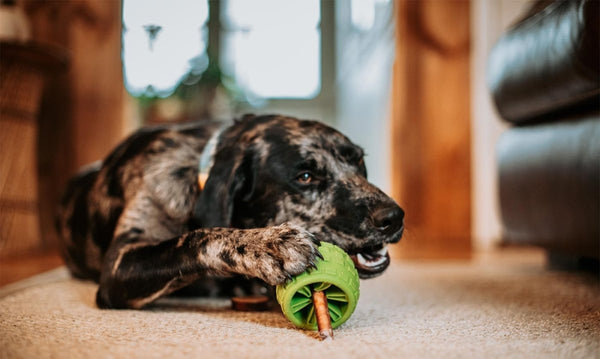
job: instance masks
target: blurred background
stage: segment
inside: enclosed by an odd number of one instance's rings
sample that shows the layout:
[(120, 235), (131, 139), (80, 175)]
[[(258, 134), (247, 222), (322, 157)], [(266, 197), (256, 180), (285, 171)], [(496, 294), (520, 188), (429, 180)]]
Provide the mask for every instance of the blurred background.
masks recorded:
[[(53, 227), (53, 211), (68, 178), (81, 166), (103, 158), (126, 135), (142, 125), (213, 118), (228, 119), (246, 113), (279, 113), (320, 120), (335, 127), (366, 150), (369, 179), (389, 194), (407, 211), (405, 239), (395, 248), (394, 256), (409, 259), (469, 259), (474, 252), (494, 249), (503, 243), (497, 196), (496, 140), (507, 127), (495, 111), (485, 79), (489, 51), (499, 37), (532, 3), (526, 0), (462, 1), (414, 0), (226, 0), (18, 1), (2, 2), (5, 27), (2, 43), (2, 92), (0, 191), (0, 258), (25, 260), (39, 253), (55, 253), (57, 239)], [(20, 77), (11, 77), (13, 67), (18, 68)]]

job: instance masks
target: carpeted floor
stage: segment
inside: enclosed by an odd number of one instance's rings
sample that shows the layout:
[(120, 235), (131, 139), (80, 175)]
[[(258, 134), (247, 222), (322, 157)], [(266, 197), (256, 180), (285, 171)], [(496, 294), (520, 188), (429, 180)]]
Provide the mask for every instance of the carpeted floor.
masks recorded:
[(228, 310), (228, 301), (191, 300), (178, 302), (168, 301), (150, 310), (136, 311), (101, 311), (94, 306), (95, 284), (70, 279), (63, 268), (0, 289), (0, 358), (108, 358), (112, 357), (171, 358), (355, 358), (463, 358), (600, 358), (600, 288), (596, 278), (545, 270), (540, 251), (505, 251), (499, 255), (481, 256), (470, 262), (395, 262), (382, 277), (361, 282), (361, 297), (354, 315), (335, 332), (335, 341), (320, 342), (314, 333), (295, 329), (278, 311), (249, 313)]

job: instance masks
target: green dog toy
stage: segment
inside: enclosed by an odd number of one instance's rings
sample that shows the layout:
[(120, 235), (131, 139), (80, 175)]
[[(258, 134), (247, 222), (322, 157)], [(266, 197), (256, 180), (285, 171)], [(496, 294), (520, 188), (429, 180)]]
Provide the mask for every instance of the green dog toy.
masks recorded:
[[(277, 286), (276, 291), (277, 299), (285, 316), (297, 327), (310, 330), (319, 330), (322, 338), (332, 337), (332, 330), (347, 321), (355, 309), (359, 298), (359, 277), (352, 260), (342, 249), (330, 243), (322, 242), (319, 251), (324, 259), (316, 262), (316, 269), (311, 269), (297, 276), (287, 283)], [(328, 311), (322, 309), (325, 303)]]

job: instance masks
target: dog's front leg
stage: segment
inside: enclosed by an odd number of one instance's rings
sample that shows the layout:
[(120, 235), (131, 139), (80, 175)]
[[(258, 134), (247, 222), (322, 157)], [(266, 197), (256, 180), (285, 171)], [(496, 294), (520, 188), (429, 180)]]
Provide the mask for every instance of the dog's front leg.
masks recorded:
[(180, 237), (158, 242), (141, 239), (141, 233), (129, 233), (128, 237), (122, 236), (112, 245), (107, 254), (103, 265), (97, 299), (98, 306), (104, 308), (140, 308), (158, 298), (190, 284), (207, 275), (218, 276), (227, 276), (238, 274), (259, 278), (272, 285), (278, 284), (314, 265), (315, 257), (319, 255), (316, 249), (318, 242), (312, 235), (298, 226), (285, 224), (278, 226), (254, 229), (207, 228), (190, 232)]

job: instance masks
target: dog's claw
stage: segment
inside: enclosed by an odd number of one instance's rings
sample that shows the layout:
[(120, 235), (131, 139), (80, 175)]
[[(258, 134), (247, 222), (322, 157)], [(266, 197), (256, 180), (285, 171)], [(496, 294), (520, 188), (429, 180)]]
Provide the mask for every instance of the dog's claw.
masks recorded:
[(324, 260), (324, 258), (320, 252), (318, 250), (316, 253), (316, 256), (320, 258), (322, 260)]
[(311, 240), (315, 245), (320, 246), (321, 244), (321, 242), (314, 234), (310, 233), (309, 232)]

